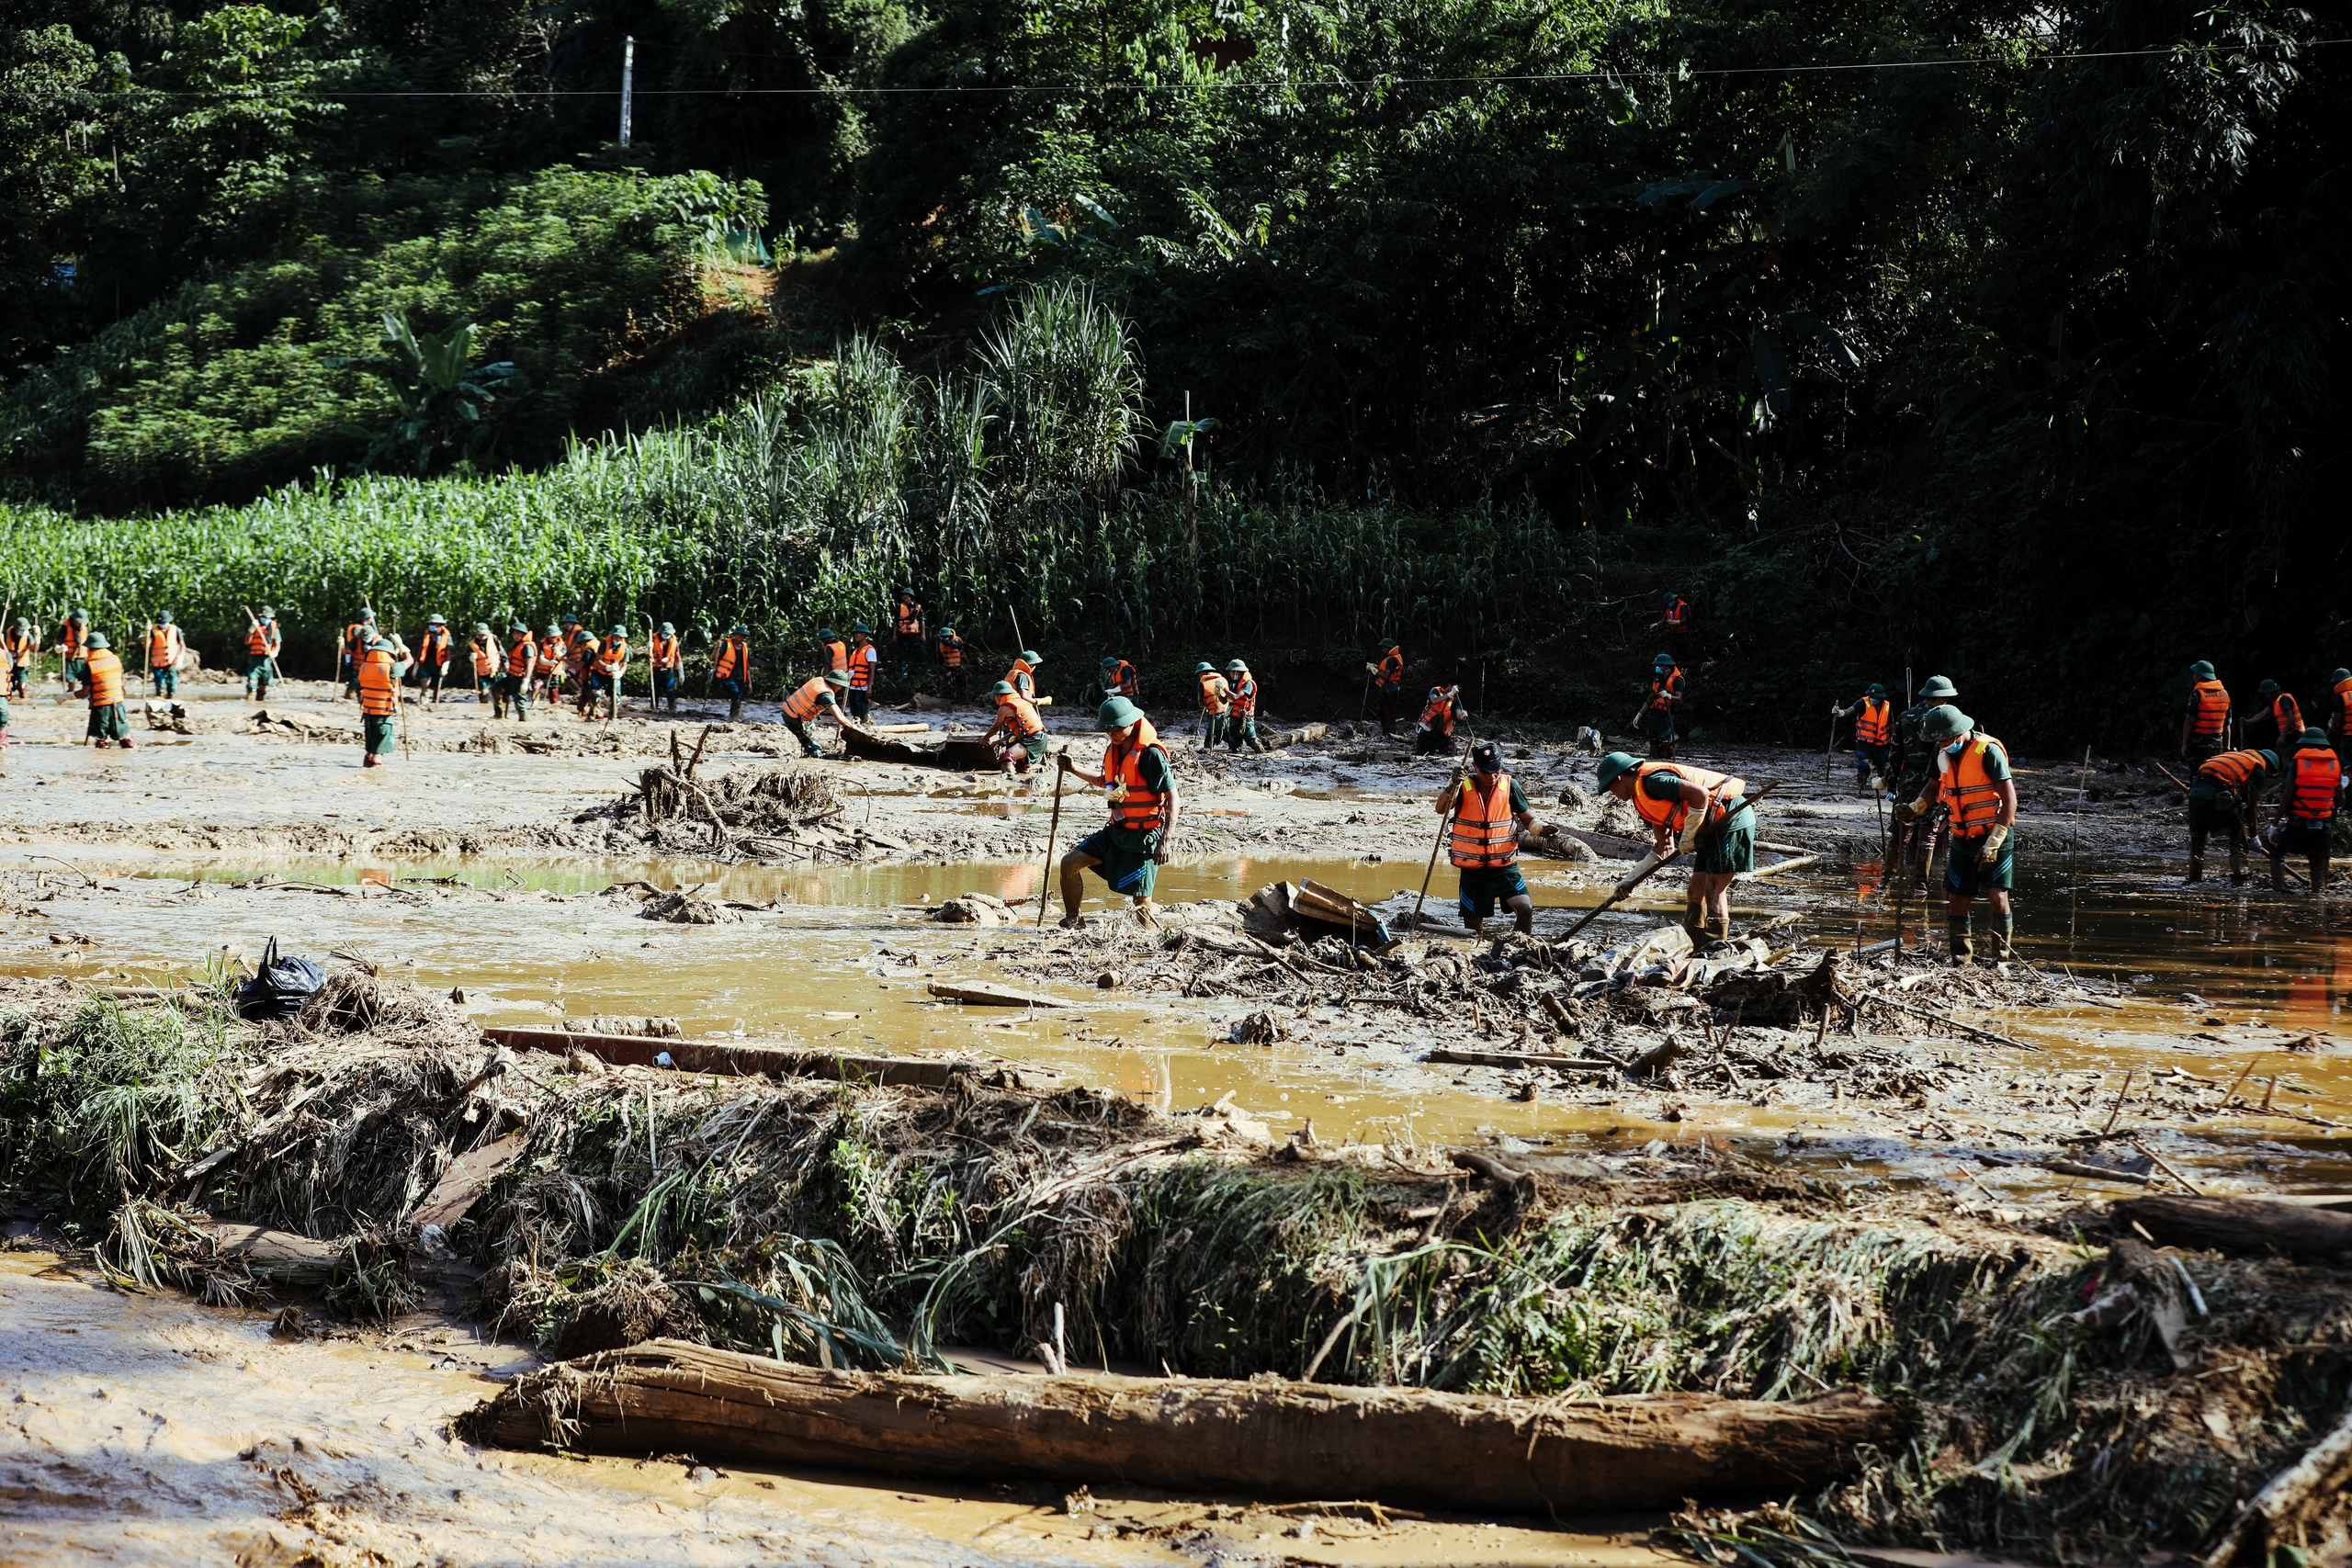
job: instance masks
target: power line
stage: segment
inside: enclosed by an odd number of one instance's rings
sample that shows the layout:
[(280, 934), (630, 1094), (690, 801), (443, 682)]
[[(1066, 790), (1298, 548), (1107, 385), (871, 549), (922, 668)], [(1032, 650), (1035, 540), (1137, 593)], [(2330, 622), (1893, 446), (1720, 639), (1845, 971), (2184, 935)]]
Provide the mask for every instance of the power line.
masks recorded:
[[(1996, 66), (2008, 62), (1973, 55), (1935, 59), (1743, 67), (1638, 68), (1463, 76), (1395, 76), (1236, 80), (1218, 78), (1176, 83), (1016, 84), (903, 86), (828, 85), (801, 87), (633, 89), (639, 97), (1000, 96), (1028, 94), (1171, 93), (1329, 88), (1363, 90), (1415, 86), (1465, 86), (1684, 80), (1695, 77), (1793, 76), (1915, 69), (1946, 69)], [(612, 98), (616, 89), (474, 90), (410, 90), (382, 91), (317, 89), (310, 96), (342, 100)], [(2222, 46), (2186, 44), (2170, 47), (2124, 51), (2071, 51), (2040, 56), (2022, 63), (2032, 65), (2171, 57)], [(250, 97), (255, 95), (133, 88), (92, 96)], [(2333, 38), (2280, 45), (2256, 45), (2248, 51), (2312, 50), (2352, 41), (2352, 38)]]

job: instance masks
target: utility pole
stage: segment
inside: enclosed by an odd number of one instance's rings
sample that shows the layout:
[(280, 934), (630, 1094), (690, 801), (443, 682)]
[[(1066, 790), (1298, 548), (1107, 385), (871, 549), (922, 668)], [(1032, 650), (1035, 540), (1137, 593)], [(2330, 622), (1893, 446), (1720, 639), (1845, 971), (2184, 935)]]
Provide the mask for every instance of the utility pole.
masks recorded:
[(624, 62), (621, 82), (620, 111), (618, 141), (621, 149), (628, 149), (631, 143), (634, 40), (631, 36), (625, 39)]

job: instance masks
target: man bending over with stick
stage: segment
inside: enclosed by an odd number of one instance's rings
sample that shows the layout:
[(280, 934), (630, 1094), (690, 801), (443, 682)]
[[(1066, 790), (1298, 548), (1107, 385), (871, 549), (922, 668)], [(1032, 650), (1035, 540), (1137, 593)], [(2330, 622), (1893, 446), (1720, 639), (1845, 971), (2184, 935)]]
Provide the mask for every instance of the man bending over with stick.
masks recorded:
[(1167, 752), (1148, 718), (1126, 697), (1114, 696), (1100, 705), (1098, 722), (1110, 734), (1100, 774), (1072, 765), (1066, 752), (1057, 755), (1060, 769), (1107, 791), (1111, 816), (1107, 825), (1069, 851), (1059, 863), (1060, 889), (1065, 913), (1059, 924), (1066, 929), (1080, 927), (1084, 871), (1096, 868), (1114, 892), (1128, 895), (1140, 922), (1152, 924), (1151, 901), (1158, 866), (1166, 863), (1179, 812), (1179, 794)]
[[(1689, 879), (1684, 925), (1697, 945), (1712, 937), (1729, 940), (1728, 892), (1736, 877), (1753, 866), (1755, 811), (1747, 798), (1747, 781), (1687, 763), (1667, 761), (1640, 761), (1625, 752), (1612, 752), (1599, 763), (1596, 782), (1616, 798), (1630, 802), (1653, 833), (1652, 853), (1618, 886), (1626, 891), (1671, 853), (1698, 849)], [(1705, 829), (1721, 822), (1721, 830), (1706, 835)]]

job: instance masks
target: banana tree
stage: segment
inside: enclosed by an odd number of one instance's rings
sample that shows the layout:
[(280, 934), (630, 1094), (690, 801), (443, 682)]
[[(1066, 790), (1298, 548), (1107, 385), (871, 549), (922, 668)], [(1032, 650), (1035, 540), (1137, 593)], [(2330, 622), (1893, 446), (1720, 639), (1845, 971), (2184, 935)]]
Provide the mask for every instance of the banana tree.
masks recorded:
[(459, 322), (438, 333), (415, 334), (401, 313), (387, 312), (382, 317), (385, 355), (327, 358), (328, 367), (360, 369), (381, 378), (391, 389), (398, 412), (357, 465), (362, 472), (384, 465), (404, 468), (422, 478), (439, 466), (446, 453), (478, 468), (488, 456), (505, 418), (531, 391), (527, 376), (510, 360), (467, 367), (477, 329), (473, 321)]

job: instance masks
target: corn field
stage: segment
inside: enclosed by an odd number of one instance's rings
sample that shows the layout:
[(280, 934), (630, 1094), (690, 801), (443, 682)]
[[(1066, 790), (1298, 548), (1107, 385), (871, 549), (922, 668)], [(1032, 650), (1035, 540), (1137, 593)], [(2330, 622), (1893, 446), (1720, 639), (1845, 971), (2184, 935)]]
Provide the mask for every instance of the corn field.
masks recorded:
[(1441, 628), (1453, 643), (1480, 645), (1567, 611), (1570, 544), (1540, 512), (1484, 498), (1447, 516), (1332, 504), (1304, 483), (1199, 484), (1188, 509), (1182, 478), (1148, 440), (1140, 367), (1126, 324), (1079, 287), (1060, 285), (1023, 296), (959, 370), (921, 378), (876, 342), (854, 337), (828, 362), (802, 368), (704, 426), (581, 445), (541, 472), (433, 479), (321, 477), (243, 504), (101, 522), (0, 504), (9, 611), (51, 627), (76, 605), (117, 637), (166, 610), (216, 660), (241, 646), (247, 607), (276, 606), (294, 671), (325, 669), (336, 631), (366, 604), (387, 625), (413, 630), (436, 612), (459, 629), (577, 614), (590, 626), (673, 621), (699, 648), (740, 620), (793, 665), (819, 626), (884, 625), (895, 586), (912, 587), (933, 615), (984, 647), (1103, 636), (1144, 653), (1164, 639), (1213, 631), (1224, 640), (1349, 641)]

